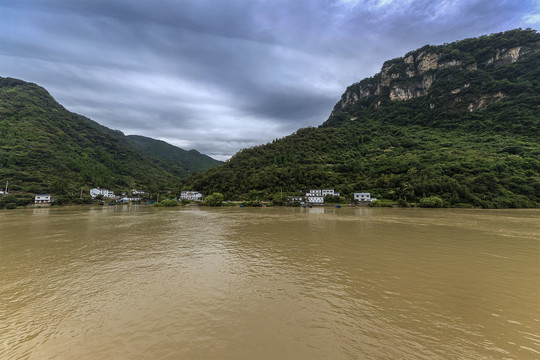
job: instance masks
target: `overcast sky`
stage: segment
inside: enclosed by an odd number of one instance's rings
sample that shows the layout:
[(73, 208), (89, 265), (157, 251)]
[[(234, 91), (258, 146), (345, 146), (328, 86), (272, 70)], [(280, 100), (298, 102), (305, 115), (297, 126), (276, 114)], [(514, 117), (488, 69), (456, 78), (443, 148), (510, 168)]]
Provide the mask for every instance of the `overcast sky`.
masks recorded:
[(383, 62), (427, 44), (438, 44), (518, 28), (540, 28), (540, 0), (213, 0), (0, 0), (0, 76), (20, 78), (43, 86), (66, 108), (126, 134), (136, 134), (157, 138), (186, 149), (196, 149), (223, 161), (240, 149), (264, 143), (289, 134), (302, 127), (319, 125), (325, 121), (347, 86), (379, 71)]

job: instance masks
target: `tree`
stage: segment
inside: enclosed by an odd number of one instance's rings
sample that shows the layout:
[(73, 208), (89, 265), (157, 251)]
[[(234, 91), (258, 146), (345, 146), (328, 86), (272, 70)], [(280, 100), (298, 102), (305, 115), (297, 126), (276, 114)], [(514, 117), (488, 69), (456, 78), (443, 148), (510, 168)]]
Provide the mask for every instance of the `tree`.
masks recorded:
[(204, 201), (204, 204), (208, 206), (221, 206), (223, 201), (224, 197), (221, 193), (214, 193), (212, 194), (207, 196)]
[(51, 188), (52, 193), (60, 195), (66, 195), (68, 191), (69, 182), (65, 179), (60, 178), (56, 178), (52, 181)]
[(339, 195), (335, 196), (329, 195), (324, 198), (324, 201), (329, 204), (339, 204), (342, 200), (340, 196)]

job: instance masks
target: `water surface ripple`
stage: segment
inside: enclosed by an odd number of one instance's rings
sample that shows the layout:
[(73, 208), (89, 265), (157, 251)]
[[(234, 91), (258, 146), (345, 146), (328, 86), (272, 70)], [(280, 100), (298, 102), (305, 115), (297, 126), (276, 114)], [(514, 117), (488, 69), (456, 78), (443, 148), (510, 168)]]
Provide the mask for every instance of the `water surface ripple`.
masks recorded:
[(0, 359), (434, 359), (540, 359), (540, 212), (536, 210), (510, 210), (506, 211), (343, 208), (319, 208), (213, 209), (191, 208), (157, 209), (139, 206), (91, 208), (37, 209), (0, 212)]

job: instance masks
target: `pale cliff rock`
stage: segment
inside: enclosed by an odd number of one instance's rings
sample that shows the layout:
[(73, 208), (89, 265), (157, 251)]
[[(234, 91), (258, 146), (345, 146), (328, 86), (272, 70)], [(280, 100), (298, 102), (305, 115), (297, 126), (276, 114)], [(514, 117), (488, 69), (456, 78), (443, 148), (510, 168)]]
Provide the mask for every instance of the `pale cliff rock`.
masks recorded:
[(466, 88), (468, 88), (470, 85), (470, 83), (467, 83), (461, 87), (455, 89), (450, 91), (453, 94), (457, 94), (459, 93)]
[(443, 69), (456, 66), (460, 66), (462, 65), (462, 61), (453, 59), (455, 60), (452, 60), (440, 63), (438, 66), (441, 69)]
[(432, 85), (435, 80), (435, 75), (433, 74), (425, 74), (422, 79), (422, 85), (424, 92), (425, 93)]
[(518, 60), (521, 55), (523, 55), (522, 51), (522, 47), (513, 47), (515, 48), (507, 49), (503, 49), (497, 50), (495, 56), (489, 59), (487, 63), (489, 64), (493, 63), (497, 61), (502, 61), (506, 63), (512, 63)]
[(439, 68), (439, 62), (440, 55), (435, 53), (429, 53), (421, 52), (415, 59), (418, 65), (417, 64), (417, 69), (418, 73), (422, 75), (423, 74), (427, 71), (431, 70), (435, 70)]
[(481, 110), (487, 107), (488, 104), (502, 100), (505, 96), (502, 92), (495, 93), (497, 94), (483, 96), (473, 103), (468, 104), (468, 108), (469, 112), (472, 112), (477, 110)]

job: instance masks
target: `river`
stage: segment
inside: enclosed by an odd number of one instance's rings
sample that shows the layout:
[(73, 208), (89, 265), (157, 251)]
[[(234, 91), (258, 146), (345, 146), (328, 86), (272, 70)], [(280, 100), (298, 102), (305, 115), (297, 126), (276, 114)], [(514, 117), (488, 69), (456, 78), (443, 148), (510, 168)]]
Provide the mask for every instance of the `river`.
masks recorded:
[(154, 208), (143, 206), (107, 206), (91, 208), (29, 209), (0, 212), (0, 359), (415, 359), (540, 359), (540, 210), (403, 209), (355, 208)]

